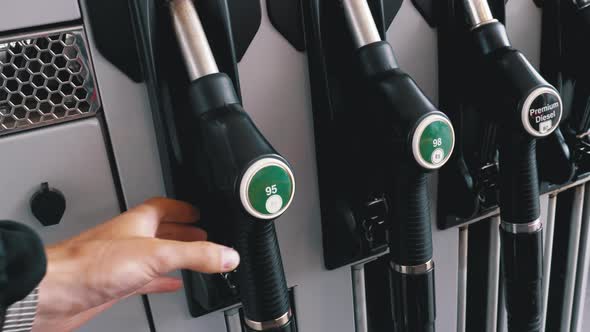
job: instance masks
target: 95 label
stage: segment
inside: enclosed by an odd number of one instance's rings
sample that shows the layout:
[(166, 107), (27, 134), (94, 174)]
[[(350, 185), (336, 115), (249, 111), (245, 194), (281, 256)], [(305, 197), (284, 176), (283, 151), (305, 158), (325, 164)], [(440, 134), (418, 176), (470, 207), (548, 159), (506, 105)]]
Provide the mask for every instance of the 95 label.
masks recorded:
[(242, 180), (241, 190), (242, 202), (246, 210), (255, 217), (263, 219), (270, 219), (275, 218), (286, 210), (292, 201), (294, 194), (294, 178), (288, 166), (279, 160), (269, 159), (261, 160), (250, 167)]

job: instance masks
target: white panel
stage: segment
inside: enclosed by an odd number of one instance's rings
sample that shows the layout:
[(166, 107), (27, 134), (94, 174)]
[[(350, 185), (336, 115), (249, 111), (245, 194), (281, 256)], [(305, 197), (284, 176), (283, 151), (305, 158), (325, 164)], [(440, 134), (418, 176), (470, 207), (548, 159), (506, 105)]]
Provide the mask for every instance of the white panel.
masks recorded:
[(80, 18), (80, 12), (77, 0), (2, 0), (0, 6), (0, 31), (12, 30), (62, 22), (76, 20)]
[[(90, 45), (90, 49), (105, 115), (126, 202), (129, 207), (133, 207), (154, 196), (164, 196), (165, 192), (153, 120), (148, 96), (145, 85), (135, 83), (112, 65), (108, 60), (104, 58), (96, 48), (92, 35), (92, 29), (86, 21), (85, 25)], [(86, 10), (85, 4), (81, 9)]]
[(513, 1), (508, 1), (506, 8), (506, 18), (508, 34), (513, 47), (521, 51), (537, 69), (539, 69), (541, 48), (541, 10), (535, 6), (533, 0), (515, 0)]

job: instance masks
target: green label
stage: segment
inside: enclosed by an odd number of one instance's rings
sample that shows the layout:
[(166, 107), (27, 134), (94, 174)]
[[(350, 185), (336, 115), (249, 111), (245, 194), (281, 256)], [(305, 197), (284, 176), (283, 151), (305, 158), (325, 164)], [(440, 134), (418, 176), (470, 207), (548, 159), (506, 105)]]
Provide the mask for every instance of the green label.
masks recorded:
[(252, 178), (249, 184), (248, 191), (248, 198), (251, 205), (257, 212), (266, 215), (271, 215), (280, 212), (290, 201), (293, 195), (293, 185), (292, 180), (288, 172), (280, 166), (268, 166), (258, 171)]
[(440, 121), (435, 121), (425, 128), (420, 137), (419, 147), (420, 151), (420, 155), (427, 164), (434, 166), (438, 165), (444, 162), (452, 151), (454, 144), (454, 137), (452, 129), (446, 122)]

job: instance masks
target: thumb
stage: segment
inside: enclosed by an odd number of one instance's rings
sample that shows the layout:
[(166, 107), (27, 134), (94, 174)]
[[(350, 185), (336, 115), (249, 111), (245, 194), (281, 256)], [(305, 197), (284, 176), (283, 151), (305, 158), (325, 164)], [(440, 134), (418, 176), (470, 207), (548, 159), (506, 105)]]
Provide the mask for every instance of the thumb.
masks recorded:
[(240, 260), (239, 254), (234, 249), (209, 242), (200, 241), (198, 242), (184, 242), (156, 239), (154, 239), (151, 246), (153, 262), (152, 266), (156, 271), (158, 275), (164, 275), (176, 270), (183, 269), (191, 270), (197, 272), (212, 274), (214, 273), (229, 272), (235, 270), (239, 264)]

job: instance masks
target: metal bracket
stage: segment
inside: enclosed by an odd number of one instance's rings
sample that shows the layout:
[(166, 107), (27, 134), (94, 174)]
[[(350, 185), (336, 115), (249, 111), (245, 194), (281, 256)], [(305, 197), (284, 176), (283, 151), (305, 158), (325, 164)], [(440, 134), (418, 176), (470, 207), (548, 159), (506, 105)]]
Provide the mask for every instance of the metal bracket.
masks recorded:
[(277, 31), (297, 50), (301, 52), (305, 50), (305, 46), (301, 5), (300, 0), (267, 0), (267, 7), (269, 19)]
[(437, 18), (435, 5), (433, 0), (411, 0), (414, 6), (429, 25), (434, 28), (437, 24)]
[(262, 13), (260, 0), (227, 0), (230, 14), (232, 27), (234, 44), (236, 55), (238, 62), (242, 59), (253, 40), (259, 29), (261, 24)]
[(385, 28), (389, 28), (392, 23), (397, 15), (402, 5), (403, 1), (404, 0), (378, 0), (373, 2), (382, 2), (385, 22)]

